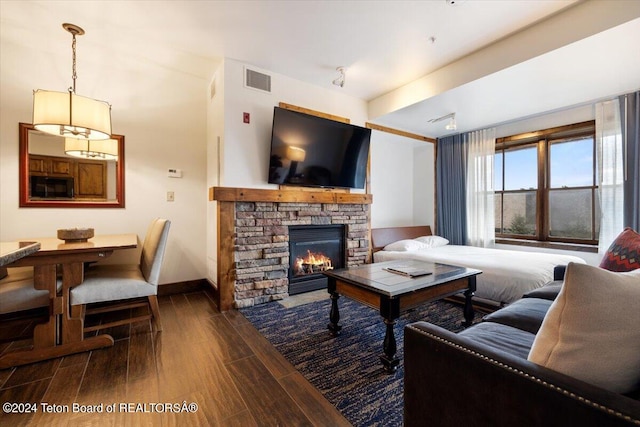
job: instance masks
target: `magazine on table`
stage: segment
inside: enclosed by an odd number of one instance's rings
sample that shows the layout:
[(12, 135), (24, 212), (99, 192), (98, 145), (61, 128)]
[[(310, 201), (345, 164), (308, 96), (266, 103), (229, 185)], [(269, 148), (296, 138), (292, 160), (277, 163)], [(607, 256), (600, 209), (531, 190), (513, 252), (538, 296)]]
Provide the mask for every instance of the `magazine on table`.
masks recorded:
[(427, 270), (422, 268), (412, 267), (398, 266), (393, 267), (388, 267), (384, 268), (384, 270), (397, 274), (403, 275), (409, 277), (418, 277), (432, 274), (432, 271)]

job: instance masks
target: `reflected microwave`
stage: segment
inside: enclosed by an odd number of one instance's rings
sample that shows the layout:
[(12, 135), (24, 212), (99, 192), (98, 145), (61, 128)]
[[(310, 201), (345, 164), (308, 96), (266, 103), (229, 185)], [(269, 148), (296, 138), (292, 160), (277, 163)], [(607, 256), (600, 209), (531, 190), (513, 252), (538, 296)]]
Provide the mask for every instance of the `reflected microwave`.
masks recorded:
[(74, 178), (47, 177), (45, 176), (30, 176), (30, 196), (33, 198), (74, 198)]

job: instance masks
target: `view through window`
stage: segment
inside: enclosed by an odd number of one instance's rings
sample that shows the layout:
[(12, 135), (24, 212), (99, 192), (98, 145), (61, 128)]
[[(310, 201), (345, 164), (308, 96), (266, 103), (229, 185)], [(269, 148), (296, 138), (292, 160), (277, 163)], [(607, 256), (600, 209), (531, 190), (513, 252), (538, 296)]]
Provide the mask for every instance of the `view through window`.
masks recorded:
[(592, 121), (496, 139), (495, 163), (496, 237), (528, 240), (533, 241), (596, 244), (599, 231), (597, 191), (597, 164), (595, 154), (595, 124)]

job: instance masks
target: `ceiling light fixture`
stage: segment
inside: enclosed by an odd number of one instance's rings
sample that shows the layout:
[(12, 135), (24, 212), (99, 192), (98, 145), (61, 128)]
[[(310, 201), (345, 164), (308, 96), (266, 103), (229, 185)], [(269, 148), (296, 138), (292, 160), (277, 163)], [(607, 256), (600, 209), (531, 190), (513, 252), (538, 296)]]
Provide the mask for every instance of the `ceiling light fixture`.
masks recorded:
[(65, 154), (75, 157), (102, 160), (118, 160), (118, 141), (113, 139), (97, 140), (89, 140), (73, 138), (65, 138)]
[(337, 67), (336, 70), (340, 73), (338, 77), (332, 81), (333, 84), (337, 86), (343, 87), (345, 83), (346, 68), (341, 66), (342, 67)]
[(445, 129), (450, 130), (456, 130), (457, 126), (455, 118), (455, 112), (454, 112), (437, 118), (428, 120), (428, 122), (433, 123), (434, 123), (448, 119), (449, 119), (449, 121), (445, 127)]
[(73, 86), (69, 88), (67, 93), (50, 91), (38, 89), (34, 91), (33, 104), (33, 123), (35, 128), (46, 133), (66, 137), (93, 140), (99, 140), (111, 138), (111, 106), (106, 102), (76, 95), (76, 37), (85, 33), (83, 29), (73, 24), (63, 23), (62, 27), (72, 35), (72, 74)]

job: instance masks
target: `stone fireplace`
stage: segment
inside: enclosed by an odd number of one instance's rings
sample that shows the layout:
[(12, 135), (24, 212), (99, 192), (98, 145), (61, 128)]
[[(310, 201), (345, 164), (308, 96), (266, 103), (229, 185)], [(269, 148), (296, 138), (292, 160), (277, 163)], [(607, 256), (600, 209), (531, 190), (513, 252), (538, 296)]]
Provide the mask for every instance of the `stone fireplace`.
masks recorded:
[[(295, 237), (301, 226), (306, 227), (300, 248), (306, 252), (310, 242), (319, 243), (319, 252), (326, 251), (336, 239), (342, 238), (341, 253), (323, 254), (328, 255), (334, 268), (364, 264), (370, 260), (370, 245), (369, 240), (371, 195), (315, 191), (242, 189), (235, 188), (215, 187), (210, 190), (210, 200), (217, 200), (218, 230), (218, 280), (215, 294), (220, 310), (246, 307), (284, 298), (290, 295), (290, 281), (294, 281), (293, 294), (327, 286), (315, 280), (324, 278), (320, 271), (324, 268), (330, 268), (326, 261), (304, 266), (313, 274), (300, 280), (292, 270), (293, 262), (290, 252), (291, 229)], [(317, 235), (309, 237), (309, 230)]]

